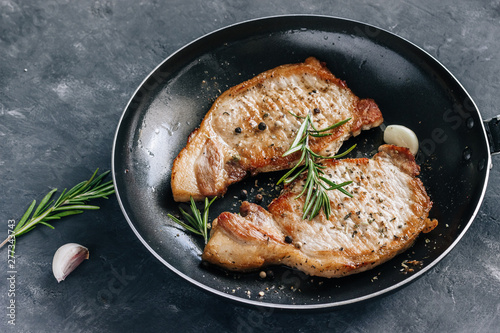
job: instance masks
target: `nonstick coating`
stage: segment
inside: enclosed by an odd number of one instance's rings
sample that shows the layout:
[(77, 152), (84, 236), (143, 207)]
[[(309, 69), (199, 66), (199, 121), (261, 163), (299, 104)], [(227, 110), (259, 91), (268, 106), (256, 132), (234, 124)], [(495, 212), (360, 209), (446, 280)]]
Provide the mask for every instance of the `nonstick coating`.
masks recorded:
[[(157, 67), (138, 89), (127, 106), (117, 129), (112, 157), (114, 180), (122, 211), (137, 236), (158, 259), (175, 272), (203, 289), (239, 302), (269, 307), (304, 309), (336, 307), (369, 299), (394, 291), (419, 277), (445, 256), (464, 234), (478, 210), (486, 187), (490, 162), (489, 148), (480, 114), (466, 91), (444, 67), (424, 51), (407, 41), (390, 33), (362, 23), (338, 18), (317, 16), (280, 16), (244, 22), (209, 34), (180, 49)], [(188, 136), (199, 124), (215, 99), (223, 91), (259, 73), (282, 64), (301, 62), (312, 55), (321, 60), (359, 96), (373, 98), (382, 110), (385, 121), (383, 127), (364, 132), (344, 146), (357, 141), (358, 147), (350, 157), (372, 156), (382, 141), (382, 130), (385, 125), (398, 124), (411, 128), (417, 135), (421, 144), (417, 159), (422, 168), (421, 177), (434, 204), (430, 216), (439, 220), (439, 226), (431, 233), (421, 235), (409, 251), (370, 271), (338, 279), (312, 278), (293, 270), (281, 267), (271, 267), (273, 278), (260, 279), (258, 273), (234, 274), (201, 265), (202, 239), (184, 232), (167, 217), (167, 213), (178, 214), (178, 204), (173, 201), (170, 186), (171, 167), (173, 160), (185, 144)], [(256, 193), (264, 193), (264, 208), (280, 191), (274, 185), (280, 173), (256, 176), (232, 186), (224, 198), (216, 201), (209, 212), (211, 220), (223, 211), (237, 212), (240, 204), (239, 192), (244, 188), (249, 192), (248, 200), (255, 202)], [(403, 260), (422, 260), (423, 266), (412, 266), (413, 272), (403, 272)]]

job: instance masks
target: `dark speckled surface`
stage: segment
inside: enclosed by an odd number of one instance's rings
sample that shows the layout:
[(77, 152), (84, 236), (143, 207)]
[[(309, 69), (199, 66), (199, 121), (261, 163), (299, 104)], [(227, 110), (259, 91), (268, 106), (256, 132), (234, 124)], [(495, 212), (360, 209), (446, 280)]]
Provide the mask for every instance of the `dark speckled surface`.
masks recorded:
[[(346, 4), (339, 1), (322, 1), (295, 3), (287, 1), (69, 1), (65, 0), (25, 1), (0, 0), (0, 176), (2, 180), (0, 208), (0, 233), (6, 235), (8, 220), (20, 218), (30, 201), (41, 198), (52, 187), (65, 188), (88, 177), (95, 168), (110, 169), (113, 136), (123, 109), (139, 84), (162, 60), (187, 43), (216, 29), (244, 20), (277, 14), (324, 14), (359, 20), (386, 29), (411, 41), (433, 55), (451, 71), (469, 92), (486, 120), (500, 113), (496, 102), (500, 84), (500, 1), (359, 1)], [(137, 239), (126, 222), (115, 198), (99, 201), (101, 209), (55, 222), (56, 230), (42, 227), (19, 239), (16, 255), (15, 296), (9, 297), (6, 248), (1, 249), (4, 259), (0, 263), (0, 332), (283, 332), (287, 331), (312, 332), (496, 332), (500, 322), (500, 238), (500, 183), (499, 156), (493, 156), (493, 166), (485, 199), (476, 219), (462, 240), (449, 255), (420, 279), (394, 294), (346, 309), (317, 312), (286, 312), (240, 306), (201, 291), (173, 273), (152, 256)], [(58, 285), (51, 272), (52, 256), (58, 247), (69, 242), (82, 243), (90, 249), (90, 257), (65, 281)], [(15, 326), (9, 324), (7, 305), (15, 298)]]

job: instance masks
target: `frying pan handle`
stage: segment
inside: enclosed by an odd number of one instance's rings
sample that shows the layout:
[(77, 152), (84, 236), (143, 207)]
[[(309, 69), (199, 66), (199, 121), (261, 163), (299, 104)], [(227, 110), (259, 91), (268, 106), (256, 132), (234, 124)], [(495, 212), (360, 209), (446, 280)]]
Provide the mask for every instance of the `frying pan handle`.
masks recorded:
[(484, 121), (485, 126), (489, 141), (490, 145), (491, 154), (495, 154), (500, 153), (500, 115), (499, 115), (494, 118), (489, 119)]

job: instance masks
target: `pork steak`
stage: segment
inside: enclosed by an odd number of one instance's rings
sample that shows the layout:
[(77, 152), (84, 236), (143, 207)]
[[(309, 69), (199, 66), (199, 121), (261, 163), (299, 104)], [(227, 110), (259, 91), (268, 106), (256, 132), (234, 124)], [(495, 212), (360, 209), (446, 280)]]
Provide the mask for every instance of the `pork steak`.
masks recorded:
[(332, 213), (328, 221), (322, 212), (312, 220), (302, 220), (304, 196), (296, 199), (303, 186), (303, 179), (289, 184), (278, 198), (272, 201), (267, 210), (258, 205), (247, 202), (242, 203), (239, 214), (224, 212), (212, 223), (211, 237), (202, 254), (203, 260), (233, 271), (248, 271), (271, 265), (287, 265), (313, 276), (339, 277), (367, 270), (387, 261), (410, 247), (421, 232), (428, 232), (437, 225), (437, 221), (428, 217), (432, 204), (421, 181), (417, 176), (420, 169), (409, 149), (384, 144), (373, 158), (324, 160), (325, 174), (330, 180), (339, 183), (349, 180), (353, 182), (345, 187), (354, 197), (349, 197), (336, 190), (327, 191), (332, 207)]

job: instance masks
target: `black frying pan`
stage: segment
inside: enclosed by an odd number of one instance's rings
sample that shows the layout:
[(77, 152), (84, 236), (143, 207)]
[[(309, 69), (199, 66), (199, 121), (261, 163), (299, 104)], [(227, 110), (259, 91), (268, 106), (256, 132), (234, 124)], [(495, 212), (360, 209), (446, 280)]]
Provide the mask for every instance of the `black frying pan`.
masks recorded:
[[(373, 298), (398, 289), (419, 277), (440, 261), (460, 240), (476, 215), (485, 192), (491, 163), (488, 135), (478, 110), (468, 94), (456, 79), (438, 62), (421, 49), (407, 41), (388, 32), (359, 22), (323, 16), (280, 16), (250, 21), (228, 27), (205, 36), (184, 47), (169, 57), (152, 72), (137, 90), (124, 111), (116, 132), (112, 160), (113, 177), (122, 210), (131, 227), (146, 247), (163, 263), (184, 278), (207, 291), (243, 303), (270, 307), (305, 309), (336, 307)], [(291, 269), (280, 267), (272, 268), (274, 278), (259, 279), (258, 273), (234, 274), (201, 265), (202, 239), (183, 231), (167, 217), (167, 213), (178, 214), (178, 204), (173, 201), (170, 186), (170, 170), (173, 160), (185, 144), (189, 134), (201, 121), (215, 99), (223, 91), (259, 73), (282, 64), (304, 61), (310, 55), (321, 60), (359, 96), (374, 98), (383, 112), (385, 125), (394, 124), (406, 125), (417, 134), (421, 146), (417, 159), (422, 168), (421, 177), (434, 203), (431, 215), (439, 220), (439, 226), (432, 232), (421, 236), (409, 251), (370, 271), (338, 279), (312, 278)], [(211, 209), (211, 220), (223, 211), (238, 211), (240, 190), (247, 189), (252, 202), (261, 187), (266, 194), (262, 205), (266, 206), (279, 190), (273, 186), (280, 173), (250, 178), (231, 187), (224, 198), (216, 201)], [(353, 157), (372, 156), (382, 142), (382, 128), (364, 132), (346, 145), (357, 141), (358, 147)], [(424, 264), (409, 272), (404, 269), (404, 260), (418, 260)], [(492, 120), (487, 127), (498, 125), (498, 120)], [(257, 294), (264, 290), (264, 298)]]

